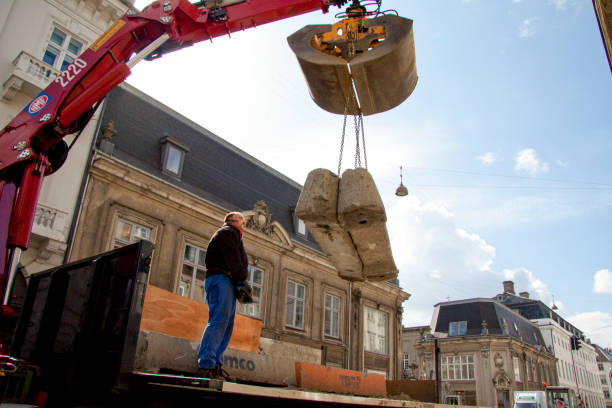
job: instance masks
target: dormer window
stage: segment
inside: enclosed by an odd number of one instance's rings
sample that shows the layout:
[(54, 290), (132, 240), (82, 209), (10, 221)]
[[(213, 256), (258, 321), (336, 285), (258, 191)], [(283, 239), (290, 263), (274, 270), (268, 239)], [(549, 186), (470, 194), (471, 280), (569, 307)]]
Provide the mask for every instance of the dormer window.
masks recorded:
[(306, 235), (306, 227), (305, 223), (301, 219), (297, 218), (297, 233), (304, 236)]
[(166, 134), (160, 141), (162, 148), (162, 172), (166, 174), (172, 175), (177, 177), (181, 177), (183, 166), (185, 153), (189, 152), (189, 148)]
[(307, 230), (304, 221), (298, 218), (295, 212), (295, 207), (291, 207), (290, 209), (293, 220), (294, 233), (303, 237), (307, 237)]
[(467, 331), (467, 321), (460, 321), (458, 322), (450, 322), (449, 325), (449, 336), (465, 336)]

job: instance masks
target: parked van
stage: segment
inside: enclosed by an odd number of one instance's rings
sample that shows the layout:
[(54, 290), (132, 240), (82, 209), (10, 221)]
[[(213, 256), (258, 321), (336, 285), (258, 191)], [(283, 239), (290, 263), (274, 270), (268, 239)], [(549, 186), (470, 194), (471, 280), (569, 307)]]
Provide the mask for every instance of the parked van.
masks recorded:
[(514, 394), (514, 408), (547, 408), (546, 397), (545, 391), (516, 391)]

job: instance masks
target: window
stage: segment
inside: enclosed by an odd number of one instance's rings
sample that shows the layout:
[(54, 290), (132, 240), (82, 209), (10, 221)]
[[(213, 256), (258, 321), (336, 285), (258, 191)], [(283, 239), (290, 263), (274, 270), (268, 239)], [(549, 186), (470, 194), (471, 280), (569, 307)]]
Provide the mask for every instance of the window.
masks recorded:
[(84, 43), (68, 34), (64, 31), (56, 27), (54, 27), (46, 46), (42, 60), (48, 64), (63, 71), (63, 70), (79, 56), (83, 47)]
[(607, 390), (605, 390), (603, 391), (605, 399), (610, 399), (610, 392)]
[(116, 225), (113, 243), (113, 249), (117, 248), (142, 240), (150, 240), (151, 232), (150, 228), (119, 218)]
[(297, 233), (301, 235), (306, 235), (306, 227), (305, 222), (298, 218), (297, 223)]
[(467, 321), (462, 321), (458, 322), (450, 322), (449, 325), (449, 336), (464, 336), (466, 335), (467, 327)]
[(250, 265), (248, 267), (248, 272), (247, 281), (252, 288), (253, 303), (245, 304), (238, 303), (237, 311), (242, 314), (257, 318), (261, 318), (261, 303), (263, 284), (263, 278), (264, 274), (263, 270), (257, 268)]
[(206, 275), (205, 268), (205, 259), (206, 251), (202, 248), (189, 244), (185, 244), (184, 253), (182, 264), (182, 269), (178, 286), (177, 293), (182, 296), (202, 302), (206, 302), (205, 290), (204, 285)]
[(324, 332), (325, 336), (339, 338), (340, 302), (340, 298), (336, 296), (329, 294), (325, 294), (325, 325)]
[(388, 353), (387, 344), (388, 318), (387, 313), (373, 308), (365, 307), (365, 327), (364, 346), (366, 351), (375, 353), (386, 354)]
[(603, 365), (602, 363), (598, 363), (598, 367), (599, 371), (603, 371), (604, 369)]
[(183, 166), (185, 153), (189, 152), (189, 148), (168, 135), (166, 133), (160, 140), (162, 147), (162, 172), (168, 174), (181, 177)]
[(606, 376), (600, 376), (601, 384), (603, 385), (607, 385), (607, 381)]
[(377, 374), (383, 376), (386, 380), (387, 376), (387, 372), (385, 371), (378, 370), (366, 368), (365, 372), (368, 374), (372, 373), (373, 374)]
[(442, 380), (474, 380), (474, 359), (473, 355), (450, 355), (450, 356), (441, 356)]
[(521, 379), (519, 363), (519, 358), (516, 356), (514, 356), (513, 359), (513, 367), (514, 371), (515, 381), (519, 382), (523, 381)]
[(536, 380), (535, 375), (535, 366), (532, 367), (529, 363), (530, 362), (527, 362), (526, 367), (526, 375), (527, 381), (531, 381), (532, 377), (531, 375), (533, 371), (533, 378), (534, 382)]
[(305, 286), (296, 282), (289, 280), (287, 288), (287, 300), (286, 321), (286, 325), (293, 328), (302, 329), (304, 328), (304, 315), (305, 293)]
[(409, 354), (407, 353), (403, 353), (403, 370), (406, 371), (409, 369)]

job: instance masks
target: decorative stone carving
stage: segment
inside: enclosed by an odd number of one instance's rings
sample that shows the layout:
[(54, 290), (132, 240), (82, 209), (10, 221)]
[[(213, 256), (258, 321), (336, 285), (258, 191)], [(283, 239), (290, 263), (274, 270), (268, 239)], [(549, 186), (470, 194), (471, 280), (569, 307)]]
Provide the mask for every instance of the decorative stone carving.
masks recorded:
[(267, 204), (263, 201), (260, 200), (254, 204), (253, 210), (247, 216), (245, 213), (247, 220), (246, 227), (252, 229), (259, 231), (267, 235), (271, 235), (272, 231), (271, 224), (271, 218), (269, 210)]
[(115, 135), (117, 134), (117, 130), (114, 127), (114, 122), (111, 120), (101, 127), (101, 129), (102, 139), (110, 142)]
[(489, 334), (488, 325), (488, 323), (484, 320), (482, 320), (481, 325), (481, 335), (485, 336)]
[(481, 356), (483, 357), (485, 364), (488, 364), (489, 361), (488, 361), (490, 353), (490, 350), (487, 348), (481, 348), (480, 353), (481, 351)]
[(507, 388), (509, 388), (511, 384), (511, 381), (503, 369), (502, 369), (497, 372), (492, 381), (496, 389)]
[(494, 363), (496, 367), (501, 368), (503, 365), (504, 361), (502, 356), (500, 353), (496, 353), (494, 357)]

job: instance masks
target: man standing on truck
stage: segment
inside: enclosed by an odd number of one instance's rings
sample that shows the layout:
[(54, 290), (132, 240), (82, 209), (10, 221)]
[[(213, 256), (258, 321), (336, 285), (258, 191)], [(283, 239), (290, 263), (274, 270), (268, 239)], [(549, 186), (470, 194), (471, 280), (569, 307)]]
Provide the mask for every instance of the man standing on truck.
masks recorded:
[(236, 381), (222, 367), (223, 362), (222, 357), (232, 335), (236, 305), (235, 287), (247, 280), (248, 270), (248, 259), (242, 242), (242, 231), (245, 225), (245, 217), (239, 212), (230, 212), (225, 217), (223, 226), (216, 231), (209, 242), (206, 254), (205, 263), (207, 269), (205, 283), (206, 297), (209, 309), (209, 319), (203, 334), (198, 354), (199, 375), (206, 378)]

